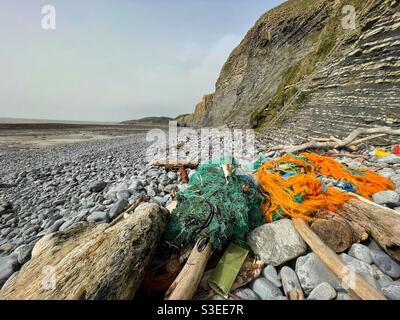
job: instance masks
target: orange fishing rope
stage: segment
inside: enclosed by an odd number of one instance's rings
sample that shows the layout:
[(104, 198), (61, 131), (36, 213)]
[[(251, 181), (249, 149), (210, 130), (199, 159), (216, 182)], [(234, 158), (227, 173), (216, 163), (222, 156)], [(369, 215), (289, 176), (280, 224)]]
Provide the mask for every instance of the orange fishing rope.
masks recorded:
[[(323, 176), (337, 180), (344, 180), (353, 184), (358, 194), (368, 198), (374, 193), (388, 189), (394, 189), (394, 185), (390, 180), (379, 175), (371, 171), (364, 169), (353, 171), (344, 166), (331, 158), (325, 157), (312, 153), (302, 153), (299, 158), (293, 155), (286, 155), (276, 160), (270, 161), (266, 163), (257, 171), (255, 175), (259, 182), (261, 192), (264, 196), (265, 200), (261, 208), (265, 215), (266, 219), (270, 222), (285, 215), (295, 218), (309, 219), (310, 214), (322, 210), (329, 210), (334, 212), (341, 205), (354, 197), (351, 193), (347, 193), (338, 189), (332, 185), (323, 190), (323, 184), (321, 180), (317, 178), (317, 174)], [(281, 171), (287, 169), (290, 171), (294, 167), (295, 173), (286, 179), (281, 176)]]

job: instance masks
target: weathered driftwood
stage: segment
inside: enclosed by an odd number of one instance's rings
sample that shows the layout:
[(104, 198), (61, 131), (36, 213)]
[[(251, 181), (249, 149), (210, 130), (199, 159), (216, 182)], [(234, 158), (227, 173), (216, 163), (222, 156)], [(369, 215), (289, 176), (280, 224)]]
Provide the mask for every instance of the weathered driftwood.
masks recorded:
[(166, 300), (191, 300), (196, 292), (200, 282), (203, 276), (207, 263), (212, 254), (212, 249), (211, 244), (212, 243), (208, 242), (203, 250), (199, 251), (199, 246), (198, 242), (193, 249), (185, 265), (182, 270), (177, 277), (168, 290), (165, 297)]
[(396, 260), (400, 262), (400, 214), (394, 210), (381, 206), (361, 197), (357, 196), (357, 199), (350, 200), (339, 208), (336, 213), (353, 224), (358, 226), (366, 231), (380, 246), (383, 249)]
[(341, 217), (335, 214), (328, 212), (322, 212), (318, 214), (318, 218), (311, 223), (311, 229), (319, 236), (321, 240), (333, 250), (337, 253), (340, 253), (348, 249), (353, 243), (357, 243), (367, 239), (368, 235), (365, 230)]
[(346, 284), (349, 288), (348, 290), (351, 295), (362, 300), (386, 300), (382, 293), (370, 284), (362, 277), (356, 273), (352, 274), (350, 278), (349, 274), (350, 270), (340, 259), (335, 252), (326, 245), (311, 229), (305, 221), (298, 219), (292, 219), (295, 226), (300, 235), (313, 251), (321, 260), (335, 275), (339, 280)]
[[(358, 128), (348, 135), (345, 139), (341, 140), (333, 139), (329, 139), (329, 141), (322, 142), (313, 140), (309, 142), (296, 146), (281, 145), (274, 147), (268, 149), (268, 151), (282, 151), (288, 153), (293, 153), (301, 151), (308, 149), (315, 149), (338, 148), (342, 148), (348, 146), (353, 146), (360, 143), (381, 137), (385, 135), (400, 135), (400, 130), (392, 129), (389, 127), (380, 127), (376, 128), (371, 128), (367, 129), (363, 128)], [(366, 137), (356, 140), (360, 135), (371, 135)]]
[(233, 285), (232, 286), (231, 291), (235, 290), (246, 285), (252, 281), (260, 276), (263, 269), (265, 265), (266, 264), (262, 261), (252, 259), (249, 257), (247, 257), (241, 268), (237, 277)]
[(153, 165), (157, 166), (161, 166), (166, 168), (167, 169), (178, 169), (181, 167), (192, 169), (196, 169), (197, 168), (199, 164), (197, 162), (191, 161), (184, 161), (180, 160), (176, 161), (162, 160), (157, 160), (153, 162)]
[(17, 276), (0, 294), (0, 299), (37, 299), (41, 300), (46, 299), (62, 300), (69, 299), (132, 299), (141, 283), (146, 269), (159, 242), (168, 220), (168, 211), (155, 205), (151, 205), (146, 208), (112, 226), (105, 224), (90, 224), (86, 222), (81, 222), (72, 226), (65, 231), (47, 235), (38, 242), (32, 251), (32, 259), (24, 265)]
[(296, 288), (289, 292), (288, 292), (287, 296), (288, 300), (304, 300), (304, 295), (303, 291), (297, 288)]

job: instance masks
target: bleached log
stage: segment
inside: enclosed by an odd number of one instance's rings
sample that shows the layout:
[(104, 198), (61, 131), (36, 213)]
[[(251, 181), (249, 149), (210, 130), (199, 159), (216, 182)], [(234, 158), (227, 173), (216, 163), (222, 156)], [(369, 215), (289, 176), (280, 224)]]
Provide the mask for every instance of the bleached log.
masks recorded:
[[(371, 140), (381, 137), (385, 135), (400, 135), (400, 129), (393, 129), (389, 127), (379, 127), (377, 128), (358, 128), (348, 135), (345, 139), (337, 141), (330, 141), (324, 142), (312, 141), (296, 146), (289, 146), (281, 145), (274, 147), (268, 149), (267, 151), (282, 151), (288, 153), (293, 153), (310, 149), (340, 148), (344, 147)], [(354, 141), (361, 135), (372, 135), (367, 137), (362, 138), (357, 141)]]
[(102, 224), (92, 224), (85, 222), (77, 223), (64, 231), (46, 235), (37, 243), (32, 252), (32, 259), (24, 265), (17, 276), (0, 293), (0, 300), (70, 300), (91, 299), (119, 300), (132, 299), (140, 286), (144, 276), (145, 270), (150, 262), (168, 221), (169, 213), (165, 210), (155, 205), (151, 205), (114, 225)]

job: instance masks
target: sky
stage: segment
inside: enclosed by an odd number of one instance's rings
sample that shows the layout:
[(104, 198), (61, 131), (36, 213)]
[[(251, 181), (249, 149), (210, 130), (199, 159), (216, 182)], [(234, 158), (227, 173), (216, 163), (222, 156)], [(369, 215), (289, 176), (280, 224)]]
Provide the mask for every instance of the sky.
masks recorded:
[[(174, 117), (180, 114), (191, 113), (204, 94), (213, 92), (222, 66), (231, 52), (263, 13), (283, 2), (278, 0), (64, 0), (0, 0), (0, 117), (10, 117), (40, 119), (89, 121), (121, 121), (150, 116), (167, 116)], [(55, 8), (55, 30), (44, 30), (42, 22), (49, 22), (47, 12), (42, 13), (42, 7), (49, 4)]]

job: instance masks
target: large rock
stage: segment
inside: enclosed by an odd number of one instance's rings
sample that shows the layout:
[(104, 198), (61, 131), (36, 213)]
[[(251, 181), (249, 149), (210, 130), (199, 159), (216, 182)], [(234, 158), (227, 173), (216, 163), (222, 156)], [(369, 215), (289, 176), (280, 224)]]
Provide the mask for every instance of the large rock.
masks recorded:
[(272, 283), (277, 287), (282, 287), (282, 284), (280, 280), (276, 269), (272, 265), (268, 265), (270, 266), (265, 267), (263, 271), (262, 272), (262, 276), (268, 280)]
[(375, 203), (380, 204), (395, 204), (400, 202), (400, 196), (397, 192), (390, 190), (386, 190), (388, 191), (383, 191), (373, 194), (372, 199)]
[(394, 282), (390, 284), (383, 288), (382, 289), (383, 294), (388, 298), (392, 300), (400, 300), (400, 283), (398, 282)]
[(375, 265), (383, 272), (389, 276), (393, 278), (399, 278), (400, 276), (400, 264), (394, 260), (385, 252), (377, 245), (375, 241), (371, 240), (371, 242), (368, 247), (369, 247), (371, 254), (372, 259)]
[(168, 211), (154, 205), (124, 219), (112, 226), (105, 224), (96, 225), (85, 222), (77, 223), (63, 232), (47, 235), (38, 242), (32, 252), (32, 259), (24, 265), (15, 279), (0, 294), (0, 299), (53, 299), (57, 300), (72, 299), (132, 299), (141, 283), (146, 269), (160, 240), (168, 220)]
[(118, 200), (111, 208), (109, 212), (109, 215), (111, 219), (115, 218), (117, 216), (121, 213), (123, 212), (123, 210), (127, 208), (129, 204), (129, 201), (125, 199), (120, 199), (122, 200)]
[(302, 292), (302, 288), (299, 281), (298, 277), (294, 270), (289, 267), (285, 266), (280, 270), (280, 275), (285, 295), (287, 296), (288, 294), (294, 290), (297, 290)]
[(98, 181), (94, 183), (89, 187), (89, 188), (91, 192), (99, 192), (103, 190), (106, 186), (107, 184), (103, 181)]
[(14, 256), (2, 256), (4, 257), (0, 257), (0, 289), (7, 280), (18, 268), (18, 262), (16, 257)]
[(394, 171), (392, 168), (386, 168), (379, 170), (377, 173), (382, 176), (388, 178), (392, 177), (392, 176), (396, 175), (395, 169)]
[(108, 212), (96, 211), (95, 211), (87, 217), (87, 221), (92, 223), (99, 222), (105, 222), (107, 221), (109, 217), (107, 213)]
[(378, 159), (379, 164), (380, 163), (391, 164), (396, 164), (400, 163), (400, 156), (394, 155), (396, 154), (392, 154), (385, 157)]
[(251, 232), (248, 237), (248, 243), (253, 252), (262, 260), (267, 264), (270, 264), (274, 266), (278, 266), (303, 254), (306, 252), (307, 248), (306, 244), (296, 230), (291, 220), (287, 219), (283, 219), (272, 223), (262, 225)]
[(268, 300), (273, 299), (273, 298), (282, 296), (282, 293), (280, 289), (273, 284), (268, 280), (262, 277), (260, 277), (252, 282), (250, 285), (250, 289), (256, 293), (262, 300)]
[(310, 300), (331, 300), (335, 299), (337, 294), (334, 288), (328, 283), (325, 282), (320, 284), (314, 289), (312, 291), (308, 297), (307, 299)]
[(354, 243), (356, 244), (353, 244), (348, 253), (351, 256), (362, 261), (363, 261), (368, 264), (372, 264), (372, 260), (369, 248), (366, 246), (358, 243)]
[(16, 255), (18, 262), (18, 263), (22, 265), (26, 263), (31, 258), (31, 254), (34, 244), (24, 244), (19, 247), (14, 251), (14, 255)]
[(302, 287), (304, 291), (307, 295), (315, 288), (321, 283), (326, 282), (328, 283), (337, 290), (340, 290), (342, 287), (340, 283), (333, 273), (329, 270), (326, 266), (315, 254), (316, 253), (311, 252), (305, 256), (299, 257), (296, 262), (296, 272), (299, 279)]
[(376, 276), (377, 276), (373, 268), (367, 263), (363, 261), (357, 259), (347, 254), (344, 253), (339, 255), (340, 259), (345, 263), (348, 268), (349, 266), (349, 275), (348, 280), (350, 281), (349, 285), (351, 285), (351, 272), (355, 272), (361, 276), (368, 282), (373, 286), (378, 289), (380, 289), (379, 281), (378, 281)]
[(260, 297), (253, 291), (249, 288), (239, 288), (232, 292), (243, 300), (260, 300)]

